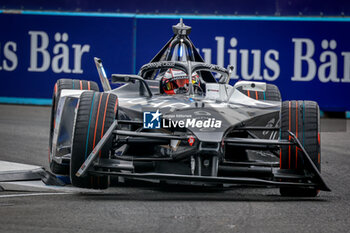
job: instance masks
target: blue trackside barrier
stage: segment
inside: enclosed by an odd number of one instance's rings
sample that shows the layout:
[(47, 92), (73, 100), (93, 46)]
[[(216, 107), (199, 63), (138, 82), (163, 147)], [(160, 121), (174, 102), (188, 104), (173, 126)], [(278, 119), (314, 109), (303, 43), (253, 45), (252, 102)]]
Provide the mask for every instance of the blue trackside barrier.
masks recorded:
[(49, 11), (74, 11), (78, 13), (83, 12), (111, 12), (149, 14), (177, 14), (180, 12), (184, 14), (219, 15), (281, 15), (286, 16), (291, 15), (316, 16), (314, 15), (327, 16), (336, 16), (341, 17), (350, 15), (350, 3), (346, 0), (341, 0), (333, 1), (329, 0), (317, 1), (292, 1), (270, 0), (253, 0), (239, 1), (217, 0), (214, 2), (211, 0), (201, 0), (199, 5), (197, 0), (185, 0), (167, 1), (166, 3), (162, 0), (147, 0), (149, 1), (139, 0), (120, 1), (108, 0), (99, 1), (91, 0), (75, 0), (65, 1), (63, 5), (61, 0), (52, 0), (48, 1), (42, 0), (33, 1), (23, 0), (10, 1), (6, 0), (0, 0), (0, 5), (5, 9), (15, 9)]
[(0, 41), (0, 103), (51, 104), (52, 91), (55, 81), (61, 78), (86, 79), (99, 82), (93, 57), (101, 57), (108, 77), (113, 73), (136, 73), (143, 64), (149, 62), (168, 40), (172, 35), (171, 26), (177, 23), (179, 18), (183, 16), (185, 24), (192, 26), (191, 38), (206, 62), (226, 66), (231, 63), (235, 68), (231, 78), (231, 83), (241, 80), (265, 81), (279, 86), (283, 100), (316, 100), (323, 111), (345, 112), (350, 110), (350, 30), (350, 18), (342, 17), (282, 17), (264, 16), (164, 15), (68, 12), (22, 11), (10, 12), (0, 10), (0, 25), (2, 31)]

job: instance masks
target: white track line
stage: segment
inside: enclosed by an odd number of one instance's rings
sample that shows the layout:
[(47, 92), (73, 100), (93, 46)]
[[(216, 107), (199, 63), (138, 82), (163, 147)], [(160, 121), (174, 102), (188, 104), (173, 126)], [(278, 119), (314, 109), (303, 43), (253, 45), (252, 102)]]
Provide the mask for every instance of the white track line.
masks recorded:
[(61, 195), (74, 194), (72, 193), (30, 193), (28, 194), (14, 194), (4, 195), (0, 195), (0, 198), (4, 198), (19, 197), (38, 196), (43, 196), (48, 195), (46, 196), (53, 195)]
[(18, 163), (3, 161), (0, 160), (0, 172), (7, 172), (24, 171), (30, 171), (38, 169), (42, 169), (42, 167), (33, 165)]

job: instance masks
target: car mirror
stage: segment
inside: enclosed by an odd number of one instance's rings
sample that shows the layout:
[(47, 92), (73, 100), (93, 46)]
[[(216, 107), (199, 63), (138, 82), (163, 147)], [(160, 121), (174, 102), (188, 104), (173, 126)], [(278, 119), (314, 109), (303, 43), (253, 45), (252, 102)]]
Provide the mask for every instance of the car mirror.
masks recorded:
[(149, 97), (152, 97), (152, 93), (147, 83), (142, 77), (137, 75), (119, 74), (112, 74), (112, 83), (134, 83), (138, 80), (140, 83), (140, 87), (139, 91), (141, 96), (144, 96), (145, 92), (147, 91)]

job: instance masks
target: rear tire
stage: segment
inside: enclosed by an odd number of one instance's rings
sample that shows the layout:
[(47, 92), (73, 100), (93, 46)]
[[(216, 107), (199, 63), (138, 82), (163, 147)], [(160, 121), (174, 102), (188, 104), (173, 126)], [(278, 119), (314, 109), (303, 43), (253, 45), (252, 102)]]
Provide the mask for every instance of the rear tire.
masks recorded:
[[(84, 177), (78, 177), (75, 175), (88, 156), (114, 121), (116, 116), (117, 104), (117, 98), (114, 94), (87, 91), (82, 93), (79, 102), (73, 132), (70, 167), (70, 177), (73, 186), (84, 188), (106, 189), (109, 185), (109, 176), (97, 176), (87, 175)], [(99, 157), (103, 159), (109, 158), (109, 154), (112, 143), (112, 137), (101, 150)]]
[[(292, 139), (288, 132), (289, 131), (295, 134), (309, 155), (314, 164), (320, 172), (321, 170), (321, 155), (320, 144), (319, 121), (319, 107), (317, 103), (312, 101), (285, 101), (282, 103), (281, 114), (281, 139), (291, 141)], [(280, 170), (290, 170), (302, 174), (307, 167), (304, 163), (301, 150), (295, 146), (282, 146), (280, 153)], [(313, 197), (317, 196), (319, 190), (315, 189), (299, 188), (280, 188), (280, 192), (282, 196), (298, 196)]]
[(281, 96), (279, 89), (276, 85), (272, 84), (266, 84), (266, 90), (265, 92), (255, 91), (251, 91), (243, 90), (241, 86), (237, 89), (240, 91), (251, 98), (262, 101), (282, 101)]
[[(52, 152), (52, 142), (54, 129), (55, 125), (57, 106), (60, 98), (61, 92), (62, 90), (67, 89), (74, 90), (72, 89), (79, 90), (92, 90), (99, 91), (99, 88), (96, 82), (90, 81), (70, 79), (59, 79), (56, 83), (54, 87), (52, 100), (51, 115), (50, 123), (49, 146), (49, 153), (53, 153)], [(56, 174), (67, 175), (69, 174), (69, 164), (59, 164), (56, 162), (52, 160), (50, 160), (50, 154), (49, 155), (49, 163), (51, 171)]]

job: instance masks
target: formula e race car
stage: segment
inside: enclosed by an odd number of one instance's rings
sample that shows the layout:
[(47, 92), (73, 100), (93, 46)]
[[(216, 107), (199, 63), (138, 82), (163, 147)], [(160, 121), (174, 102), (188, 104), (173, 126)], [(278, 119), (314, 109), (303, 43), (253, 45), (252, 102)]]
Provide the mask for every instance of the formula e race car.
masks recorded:
[[(173, 27), (174, 35), (150, 62), (142, 66), (138, 75), (126, 74), (112, 74), (110, 79), (107, 78), (100, 58), (94, 58), (104, 92), (100, 92), (97, 84), (92, 81), (65, 79), (58, 80), (54, 88), (51, 117), (49, 162), (51, 170), (57, 174), (69, 174), (73, 186), (85, 188), (106, 189), (109, 185), (111, 175), (123, 179), (139, 179), (148, 181), (202, 186), (209, 185), (231, 187), (237, 185), (279, 187), (281, 195), (290, 196), (316, 196), (320, 190), (330, 191), (320, 174), (321, 163), (319, 113), (319, 108), (316, 102), (308, 101), (282, 101), (278, 86), (262, 82), (240, 81), (231, 86), (229, 82), (233, 67), (224, 68), (217, 65), (205, 63), (189, 37), (191, 27), (187, 26), (181, 21)], [(121, 84), (112, 91), (110, 82)]]

